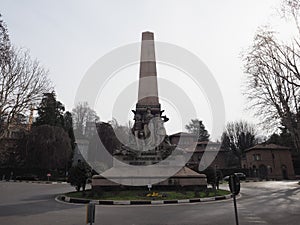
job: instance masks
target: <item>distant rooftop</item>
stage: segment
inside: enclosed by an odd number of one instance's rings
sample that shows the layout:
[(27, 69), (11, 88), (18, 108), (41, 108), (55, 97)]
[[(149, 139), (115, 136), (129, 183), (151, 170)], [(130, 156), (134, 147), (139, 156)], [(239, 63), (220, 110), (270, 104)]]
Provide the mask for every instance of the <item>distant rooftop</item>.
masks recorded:
[(268, 144), (262, 143), (264, 144), (259, 144), (254, 146), (250, 148), (245, 150), (245, 151), (258, 150), (287, 150), (291, 149), (287, 147), (274, 144), (270, 143), (272, 144)]
[(197, 137), (198, 135), (190, 133), (184, 132), (180, 132), (170, 135), (170, 137), (179, 136), (186, 136)]

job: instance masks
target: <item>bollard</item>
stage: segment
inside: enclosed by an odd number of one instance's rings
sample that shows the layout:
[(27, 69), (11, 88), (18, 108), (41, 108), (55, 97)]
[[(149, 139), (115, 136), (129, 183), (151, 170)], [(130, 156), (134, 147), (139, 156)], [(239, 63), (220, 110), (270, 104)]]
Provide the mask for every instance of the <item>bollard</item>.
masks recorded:
[(236, 195), (238, 195), (240, 191), (240, 185), (239, 178), (234, 174), (229, 177), (229, 187), (231, 192), (233, 196), (233, 200), (234, 206), (235, 217), (236, 225), (239, 225), (238, 216), (237, 206), (236, 199)]
[(90, 223), (88, 224), (92, 225), (95, 221), (95, 203), (89, 203), (88, 205), (87, 203), (86, 210), (87, 210), (86, 217), (86, 224)]

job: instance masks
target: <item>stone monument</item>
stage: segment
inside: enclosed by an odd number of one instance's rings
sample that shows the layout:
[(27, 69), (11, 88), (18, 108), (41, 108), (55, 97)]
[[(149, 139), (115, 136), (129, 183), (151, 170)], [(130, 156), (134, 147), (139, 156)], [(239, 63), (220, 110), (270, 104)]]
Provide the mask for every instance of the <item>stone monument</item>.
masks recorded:
[[(171, 145), (166, 134), (164, 123), (169, 120), (162, 109), (159, 100), (157, 78), (155, 55), (154, 36), (153, 32), (143, 32), (142, 35), (138, 95), (138, 100), (135, 109), (131, 111), (134, 113), (134, 124), (131, 131), (131, 137), (128, 145), (123, 145), (120, 149), (116, 149), (113, 154), (114, 162), (114, 166), (100, 175), (93, 176), (92, 183), (93, 190), (111, 190), (115, 188), (133, 188), (133, 186), (138, 186), (143, 187), (152, 184), (157, 188), (176, 188), (180, 187), (191, 188), (206, 188), (207, 183), (205, 174), (200, 174), (184, 166), (185, 159), (182, 164), (172, 158), (184, 157), (184, 152), (177, 149), (175, 145)], [(163, 160), (167, 158), (168, 156), (168, 160)]]
[(132, 128), (132, 132), (133, 136), (129, 146), (121, 148), (123, 150), (116, 150), (114, 156), (122, 161), (132, 165), (147, 165), (154, 164), (162, 160), (171, 154), (173, 147), (169, 142), (164, 125), (169, 119), (163, 114), (165, 110), (161, 110), (161, 106), (159, 102), (156, 65), (154, 39), (154, 34), (150, 32), (144, 32), (142, 35), (141, 51), (139, 76), (138, 99), (135, 110), (131, 110), (134, 114), (134, 124)]

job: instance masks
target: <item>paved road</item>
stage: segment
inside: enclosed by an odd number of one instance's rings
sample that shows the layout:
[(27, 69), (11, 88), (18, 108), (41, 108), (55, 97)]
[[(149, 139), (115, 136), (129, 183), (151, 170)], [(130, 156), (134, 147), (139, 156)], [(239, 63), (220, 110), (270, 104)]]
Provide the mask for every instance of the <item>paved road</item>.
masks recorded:
[[(40, 184), (14, 183), (0, 182), (0, 224), (27, 225), (85, 225), (85, 207), (81, 205), (75, 205), (55, 202), (54, 198), (57, 194), (72, 190), (68, 185), (58, 184)], [(203, 224), (226, 225), (235, 225), (232, 200), (226, 200), (219, 202), (200, 203), (179, 205), (143, 206), (96, 206), (96, 225), (164, 225), (168, 224), (179, 225), (199, 225)], [(242, 197), (238, 199), (238, 205), (240, 225), (266, 224), (291, 225), (298, 225), (300, 220), (300, 186), (295, 182), (258, 182), (254, 183), (242, 183)]]

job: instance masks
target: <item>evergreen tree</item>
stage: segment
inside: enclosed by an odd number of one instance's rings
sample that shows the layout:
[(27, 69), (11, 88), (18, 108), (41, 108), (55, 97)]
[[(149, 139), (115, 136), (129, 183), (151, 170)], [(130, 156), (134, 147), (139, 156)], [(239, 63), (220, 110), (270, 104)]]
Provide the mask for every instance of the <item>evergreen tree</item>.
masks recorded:
[(195, 134), (198, 136), (198, 141), (209, 141), (209, 138), (210, 136), (203, 123), (197, 119), (192, 119), (190, 123), (184, 127), (189, 131), (187, 132)]
[(75, 188), (78, 192), (82, 188), (83, 191), (85, 191), (85, 189), (87, 181), (88, 178), (91, 177), (91, 169), (89, 165), (85, 162), (83, 162), (79, 160), (77, 164), (71, 168), (70, 168), (69, 172), (68, 181), (70, 182), (71, 186), (75, 186)]
[(43, 125), (48, 125), (53, 126), (64, 127), (64, 118), (63, 114), (65, 109), (64, 105), (60, 102), (56, 100), (56, 96), (54, 91), (50, 93), (44, 93), (44, 96), (38, 108), (38, 116), (34, 125), (38, 126)]
[(270, 144), (275, 144), (291, 148), (292, 151), (295, 152), (296, 152), (296, 150), (291, 133), (284, 127), (280, 127), (279, 129), (281, 130), (280, 134), (274, 133), (272, 134), (266, 142)]
[(42, 126), (33, 127), (30, 134), (29, 134), (27, 143), (26, 156), (25, 160), (28, 168), (45, 169), (50, 171), (59, 169), (67, 171), (68, 167), (68, 164), (71, 159), (72, 150), (70, 140), (68, 135), (62, 127), (53, 126), (45, 125), (40, 125)]
[(76, 148), (75, 137), (73, 127), (73, 122), (72, 115), (68, 110), (64, 115), (64, 127), (63, 127), (66, 132), (67, 132), (70, 139), (72, 151), (71, 150), (71, 155), (70, 159), (68, 163), (68, 167), (69, 169), (72, 165), (72, 161), (74, 154), (75, 146)]
[(72, 149), (74, 149), (76, 144), (75, 143), (75, 138), (73, 128), (73, 122), (72, 115), (68, 110), (64, 115), (64, 127), (63, 127), (64, 129), (68, 134), (71, 140)]
[(11, 45), (9, 36), (6, 24), (3, 20), (2, 17), (1, 13), (0, 16), (0, 61), (1, 69), (4, 69), (2, 68), (10, 59), (10, 55)]

